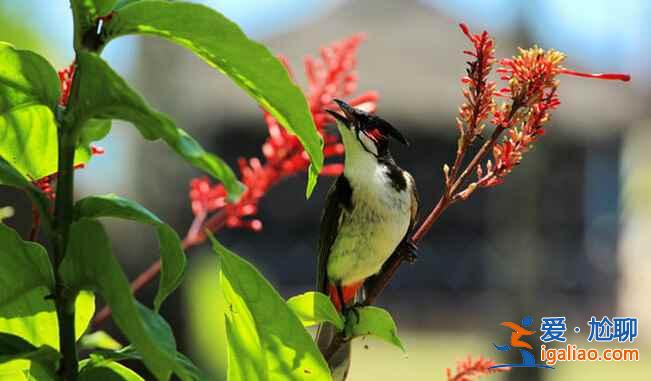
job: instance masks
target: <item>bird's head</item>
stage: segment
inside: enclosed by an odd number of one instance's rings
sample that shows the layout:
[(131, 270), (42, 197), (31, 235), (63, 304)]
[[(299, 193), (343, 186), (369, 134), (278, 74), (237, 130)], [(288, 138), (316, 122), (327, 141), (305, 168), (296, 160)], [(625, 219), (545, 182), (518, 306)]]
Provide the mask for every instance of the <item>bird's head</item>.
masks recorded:
[(389, 138), (393, 138), (405, 145), (409, 145), (408, 141), (399, 131), (386, 121), (377, 116), (368, 113), (359, 109), (354, 108), (342, 100), (336, 99), (334, 101), (339, 107), (342, 113), (331, 110), (325, 110), (335, 118), (348, 156), (349, 152), (362, 149), (377, 158), (386, 156), (388, 153), (388, 148)]

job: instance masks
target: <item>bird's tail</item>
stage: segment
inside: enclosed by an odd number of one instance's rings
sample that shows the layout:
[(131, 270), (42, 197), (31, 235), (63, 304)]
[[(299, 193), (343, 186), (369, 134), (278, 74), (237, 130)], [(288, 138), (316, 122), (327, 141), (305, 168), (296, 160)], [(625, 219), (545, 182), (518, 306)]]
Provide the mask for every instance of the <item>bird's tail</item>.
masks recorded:
[(332, 323), (324, 323), (319, 326), (315, 340), (319, 349), (323, 355), (329, 366), (334, 381), (344, 381), (348, 374), (350, 368), (351, 350), (351, 345), (350, 341), (344, 342), (343, 337)]

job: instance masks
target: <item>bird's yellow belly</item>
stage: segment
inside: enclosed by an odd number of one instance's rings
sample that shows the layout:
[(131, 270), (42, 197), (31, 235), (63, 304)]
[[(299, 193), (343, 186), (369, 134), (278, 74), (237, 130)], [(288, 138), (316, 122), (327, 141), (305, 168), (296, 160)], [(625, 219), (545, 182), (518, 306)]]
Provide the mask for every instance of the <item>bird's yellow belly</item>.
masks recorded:
[(352, 213), (344, 212), (338, 236), (332, 246), (327, 266), (327, 274), (330, 281), (344, 285), (359, 282), (379, 272), (383, 264), (390, 256), (406, 234), (410, 224), (410, 196), (405, 192), (395, 192), (390, 199), (382, 198), (372, 204), (365, 200), (358, 200)]

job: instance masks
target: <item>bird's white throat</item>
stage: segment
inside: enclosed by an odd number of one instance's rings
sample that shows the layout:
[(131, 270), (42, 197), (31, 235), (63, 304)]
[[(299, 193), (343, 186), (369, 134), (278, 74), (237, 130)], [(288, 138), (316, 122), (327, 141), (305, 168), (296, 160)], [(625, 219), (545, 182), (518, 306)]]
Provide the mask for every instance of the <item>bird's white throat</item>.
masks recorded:
[[(366, 178), (371, 179), (378, 169), (379, 164), (377, 158), (372, 154), (364, 148), (351, 129), (337, 121), (337, 126), (340, 132), (345, 149), (344, 173), (351, 182), (362, 181)], [(364, 136), (365, 138), (369, 140), (369, 144), (373, 144), (369, 138)], [(378, 152), (376, 150), (371, 152)]]

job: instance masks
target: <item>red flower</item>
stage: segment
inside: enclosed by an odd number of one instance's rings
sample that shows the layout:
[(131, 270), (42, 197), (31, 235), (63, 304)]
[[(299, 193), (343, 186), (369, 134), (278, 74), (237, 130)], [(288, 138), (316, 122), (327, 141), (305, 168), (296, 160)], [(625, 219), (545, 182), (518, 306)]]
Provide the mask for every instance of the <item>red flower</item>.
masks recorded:
[(479, 377), (496, 373), (508, 371), (512, 368), (504, 367), (506, 368), (498, 368), (490, 369), (490, 367), (497, 364), (493, 361), (480, 356), (477, 360), (473, 360), (470, 356), (465, 360), (457, 361), (456, 371), (453, 375), (451, 368), (447, 368), (446, 372), (447, 380), (450, 381), (470, 381), (479, 378)]
[[(195, 220), (194, 228), (188, 236), (199, 241), (204, 238), (202, 232), (198, 231), (210, 213), (218, 212), (218, 223), (211, 222), (213, 230), (224, 225), (231, 228), (247, 228), (258, 232), (262, 227), (262, 223), (257, 219), (251, 219), (257, 212), (259, 201), (271, 187), (288, 177), (306, 171), (310, 163), (308, 155), (304, 151), (298, 139), (289, 133), (268, 113), (264, 111), (264, 119), (267, 124), (269, 135), (262, 147), (264, 162), (257, 158), (239, 158), (240, 181), (248, 188), (237, 203), (231, 204), (226, 202), (227, 193), (222, 184), (213, 184), (205, 177), (192, 180), (190, 184), (190, 198)], [(345, 149), (336, 136), (326, 131), (325, 126), (333, 120), (324, 110), (336, 107), (331, 101), (335, 98), (349, 98), (357, 88), (356, 53), (364, 35), (358, 34), (321, 49), (320, 58), (306, 57), (304, 67), (309, 86), (307, 94), (308, 104), (318, 131), (324, 139), (324, 157), (341, 156)], [(375, 111), (378, 95), (374, 92), (367, 92), (348, 100), (351, 105), (362, 108), (370, 112)], [(340, 164), (329, 164), (324, 166), (321, 175), (336, 176), (342, 173), (344, 167)], [(284, 58), (280, 58), (291, 73), (291, 69)]]

